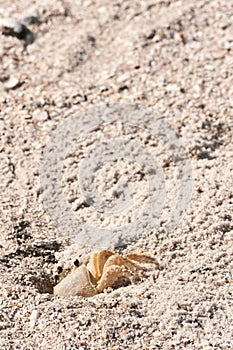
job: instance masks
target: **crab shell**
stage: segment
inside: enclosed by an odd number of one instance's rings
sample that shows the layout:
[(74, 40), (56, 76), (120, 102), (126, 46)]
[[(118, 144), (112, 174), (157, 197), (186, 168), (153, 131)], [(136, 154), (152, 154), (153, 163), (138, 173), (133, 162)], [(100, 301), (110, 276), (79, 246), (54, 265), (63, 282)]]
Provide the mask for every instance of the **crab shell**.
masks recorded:
[(54, 287), (54, 293), (55, 295), (64, 296), (72, 296), (76, 295), (88, 297), (92, 296), (98, 293), (98, 292), (96, 288), (97, 283), (96, 281), (92, 276), (90, 272), (84, 264), (77, 268), (76, 268), (69, 273), (61, 282)]
[(139, 275), (143, 268), (140, 264), (154, 264), (159, 269), (159, 265), (156, 259), (143, 254), (137, 253), (129, 254), (121, 256), (117, 253), (106, 250), (103, 250), (92, 254), (86, 267), (84, 264), (79, 267), (75, 267), (63, 280), (54, 287), (54, 294), (61, 296), (80, 296), (89, 297), (102, 292), (109, 287), (120, 286), (122, 279), (130, 280), (132, 283), (133, 275)]

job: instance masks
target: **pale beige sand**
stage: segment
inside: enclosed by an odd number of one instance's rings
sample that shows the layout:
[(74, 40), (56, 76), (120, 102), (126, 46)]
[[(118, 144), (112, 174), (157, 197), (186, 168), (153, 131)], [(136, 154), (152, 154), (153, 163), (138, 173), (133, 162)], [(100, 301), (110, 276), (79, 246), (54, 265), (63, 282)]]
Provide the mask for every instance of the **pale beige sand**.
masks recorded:
[[(232, 218), (233, 152), (232, 138), (233, 114), (233, 5), (229, 0), (167, 1), (98, 0), (68, 1), (0, 1), (0, 18), (21, 19), (29, 15), (38, 16), (42, 24), (28, 26), (36, 35), (35, 42), (23, 50), (23, 42), (11, 36), (0, 36), (0, 130), (0, 185), (1, 189), (0, 226), (0, 349), (8, 349), (164, 349), (233, 349), (233, 279), (232, 246), (233, 230)], [(185, 215), (174, 230), (167, 232), (164, 223), (169, 215), (169, 205), (177, 195), (175, 166), (168, 151), (162, 149), (147, 133), (143, 125), (141, 129), (128, 131), (128, 135), (141, 140), (143, 147), (150, 147), (164, 172), (168, 188), (167, 207), (157, 226), (148, 229), (135, 241), (127, 244), (122, 252), (140, 251), (157, 257), (160, 263), (160, 273), (152, 268), (135, 284), (108, 291), (88, 299), (79, 297), (61, 298), (52, 295), (52, 271), (59, 260), (67, 265), (74, 257), (86, 262), (92, 249), (73, 243), (51, 220), (41, 202), (43, 191), (39, 174), (41, 156), (55, 127), (76, 113), (81, 112), (102, 102), (137, 103), (144, 108), (151, 107), (169, 123), (180, 136), (191, 163), (193, 183), (192, 198)], [(62, 184), (65, 196), (81, 220), (92, 219), (95, 225), (99, 218), (82, 207), (74, 163), (68, 156), (63, 171)], [(133, 183), (134, 207), (128, 217), (103, 218), (103, 225), (124, 224), (126, 220), (135, 220), (138, 210), (147, 197), (144, 191), (145, 181), (135, 165), (127, 164), (125, 169), (134, 174), (130, 179)], [(72, 150), (72, 157), (78, 162), (86, 155), (85, 150), (106, 132), (109, 138), (125, 135), (120, 126), (109, 130), (94, 128), (89, 138), (82, 140), (78, 150)], [(111, 200), (115, 188), (113, 164), (105, 164), (95, 179), (98, 190)], [(124, 176), (123, 163), (119, 163), (119, 177)]]

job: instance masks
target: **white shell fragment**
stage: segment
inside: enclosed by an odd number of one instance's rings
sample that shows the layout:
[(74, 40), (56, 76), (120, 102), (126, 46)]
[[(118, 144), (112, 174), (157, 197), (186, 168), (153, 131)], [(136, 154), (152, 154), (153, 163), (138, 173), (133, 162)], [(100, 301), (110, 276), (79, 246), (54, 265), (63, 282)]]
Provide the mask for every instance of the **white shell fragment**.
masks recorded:
[(30, 329), (33, 329), (35, 326), (36, 322), (38, 319), (40, 314), (38, 310), (36, 309), (34, 309), (31, 314), (30, 317), (30, 321), (29, 326), (30, 324)]

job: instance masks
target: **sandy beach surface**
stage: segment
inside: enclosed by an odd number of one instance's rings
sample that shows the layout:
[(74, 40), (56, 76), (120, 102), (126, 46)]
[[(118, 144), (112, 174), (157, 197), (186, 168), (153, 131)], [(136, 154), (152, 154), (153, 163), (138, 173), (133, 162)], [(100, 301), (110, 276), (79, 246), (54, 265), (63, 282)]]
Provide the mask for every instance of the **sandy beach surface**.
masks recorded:
[[(233, 204), (233, 2), (226, 0), (200, 0), (194, 1), (160, 0), (100, 0), (64, 1), (30, 0), (18, 1), (0, 1), (0, 286), (0, 348), (4, 350), (20, 349), (87, 350), (101, 349), (192, 350), (233, 349)], [(61, 297), (52, 294), (55, 283), (54, 272), (60, 264), (68, 270), (76, 259), (86, 264), (91, 253), (103, 248), (113, 249), (121, 254), (135, 252), (144, 253), (157, 259), (161, 268), (151, 265), (130, 283), (125, 282), (115, 288), (109, 287), (99, 294), (88, 298), (79, 296)]]

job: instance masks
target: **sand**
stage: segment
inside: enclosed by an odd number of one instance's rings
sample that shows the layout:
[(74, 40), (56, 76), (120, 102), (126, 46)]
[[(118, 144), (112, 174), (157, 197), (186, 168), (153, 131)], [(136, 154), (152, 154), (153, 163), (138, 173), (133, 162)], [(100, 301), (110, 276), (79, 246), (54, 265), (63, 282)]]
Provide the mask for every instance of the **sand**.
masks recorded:
[[(20, 2), (13, 0), (9, 2), (0, 1), (1, 44), (0, 89), (0, 185), (1, 189), (0, 222), (0, 348), (5, 350), (18, 349), (191, 349), (233, 349), (233, 305), (232, 296), (233, 280), (232, 247), (233, 123), (233, 59), (232, 28), (233, 8), (231, 2), (226, 0), (170, 1), (111, 1), (103, 0), (63, 1), (27, 0)], [(157, 258), (161, 269), (150, 265), (143, 275), (134, 279), (132, 284), (107, 289), (101, 294), (88, 298), (78, 296), (60, 297), (53, 295), (54, 272), (60, 263), (69, 270), (75, 258), (86, 264), (91, 253), (104, 248), (112, 249), (123, 254), (134, 252), (144, 253)], [(33, 15), (34, 21), (23, 21), (27, 29), (24, 39), (10, 35), (15, 28), (9, 18), (19, 21)]]

